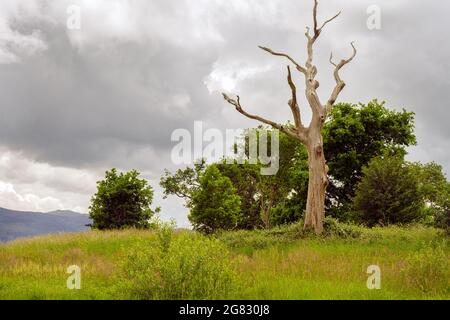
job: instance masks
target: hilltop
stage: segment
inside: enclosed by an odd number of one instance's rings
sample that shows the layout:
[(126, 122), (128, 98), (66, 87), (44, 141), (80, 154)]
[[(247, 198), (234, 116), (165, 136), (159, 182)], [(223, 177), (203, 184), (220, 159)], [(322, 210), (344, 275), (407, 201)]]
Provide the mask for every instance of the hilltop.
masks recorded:
[(10, 241), (18, 238), (49, 234), (71, 232), (76, 232), (87, 231), (89, 228), (85, 226), (91, 222), (88, 215), (70, 211), (54, 211), (45, 213), (39, 212), (32, 212), (18, 211), (2, 208), (0, 206), (0, 241)]
[[(321, 237), (299, 234), (296, 225), (268, 231), (244, 231), (223, 233), (214, 238), (201, 236), (191, 231), (174, 231), (174, 233), (132, 230), (100, 232), (96, 231), (48, 236), (19, 240), (0, 245), (0, 299), (184, 299), (188, 298), (269, 299), (450, 299), (449, 269), (450, 251), (449, 242), (439, 230), (420, 226), (405, 228), (396, 227), (369, 229), (354, 227), (341, 233), (328, 234)], [(81, 290), (70, 290), (66, 289), (67, 269), (71, 265), (78, 265), (81, 271)], [(381, 290), (369, 290), (366, 285), (368, 277), (367, 270), (370, 265), (378, 265), (381, 271)]]

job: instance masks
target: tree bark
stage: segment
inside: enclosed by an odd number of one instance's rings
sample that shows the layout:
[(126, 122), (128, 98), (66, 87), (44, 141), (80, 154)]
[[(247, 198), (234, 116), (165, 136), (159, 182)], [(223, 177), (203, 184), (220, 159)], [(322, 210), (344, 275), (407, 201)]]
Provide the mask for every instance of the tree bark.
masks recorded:
[(328, 182), (328, 169), (323, 148), (323, 138), (321, 132), (326, 119), (333, 107), (339, 95), (346, 85), (339, 73), (341, 69), (355, 58), (357, 51), (353, 43), (351, 43), (353, 53), (350, 58), (342, 60), (338, 63), (333, 62), (333, 55), (330, 56), (330, 63), (335, 67), (334, 74), (336, 84), (326, 104), (322, 104), (317, 93), (320, 84), (316, 79), (317, 69), (313, 62), (314, 52), (313, 48), (316, 41), (319, 37), (325, 26), (338, 17), (340, 12), (323, 23), (319, 25), (317, 17), (318, 0), (314, 0), (313, 15), (313, 29), (307, 28), (305, 35), (307, 39), (307, 61), (303, 66), (289, 55), (281, 52), (276, 52), (269, 48), (260, 46), (261, 49), (273, 55), (288, 59), (305, 78), (305, 95), (313, 115), (310, 126), (306, 128), (302, 122), (297, 96), (297, 88), (292, 78), (290, 66), (287, 67), (288, 75), (287, 79), (293, 96), (288, 103), (294, 117), (294, 126), (285, 126), (257, 115), (251, 114), (244, 110), (241, 104), (239, 95), (236, 100), (231, 98), (224, 92), (223, 97), (227, 102), (235, 107), (237, 111), (247, 117), (269, 125), (293, 138), (298, 140), (306, 146), (308, 152), (309, 172), (309, 181), (306, 213), (304, 225), (304, 229), (312, 229), (318, 234), (322, 233), (325, 214), (325, 195)]
[(322, 233), (323, 229), (323, 224), (325, 216), (325, 195), (328, 182), (328, 168), (326, 164), (323, 147), (323, 141), (319, 127), (319, 132), (313, 135), (313, 138), (307, 144), (309, 171), (309, 176), (308, 191), (306, 212), (304, 224), (304, 228), (307, 230), (313, 230), (318, 234)]

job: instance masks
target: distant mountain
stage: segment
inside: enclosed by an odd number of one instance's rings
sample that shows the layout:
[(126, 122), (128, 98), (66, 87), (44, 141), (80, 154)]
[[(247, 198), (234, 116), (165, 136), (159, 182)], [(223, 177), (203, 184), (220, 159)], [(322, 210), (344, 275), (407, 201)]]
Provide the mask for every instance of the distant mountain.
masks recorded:
[(16, 211), (2, 208), (0, 208), (0, 241), (9, 241), (18, 238), (57, 233), (87, 231), (89, 228), (85, 226), (91, 222), (88, 215), (78, 213), (70, 211), (57, 211), (45, 213)]

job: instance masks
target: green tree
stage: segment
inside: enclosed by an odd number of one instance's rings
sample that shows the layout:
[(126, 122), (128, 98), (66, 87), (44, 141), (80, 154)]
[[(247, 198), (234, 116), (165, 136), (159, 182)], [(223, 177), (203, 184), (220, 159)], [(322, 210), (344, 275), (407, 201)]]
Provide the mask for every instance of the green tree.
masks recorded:
[[(306, 205), (308, 174), (307, 152), (305, 147), (297, 141), (283, 133), (279, 134), (279, 169), (275, 175), (269, 176), (261, 175), (262, 163), (252, 164), (246, 162), (242, 164), (230, 164), (223, 160), (215, 164), (223, 176), (229, 178), (238, 195), (241, 199), (241, 212), (236, 229), (253, 229), (263, 227), (267, 228), (271, 226), (296, 221), (300, 218)], [(160, 183), (164, 190), (165, 197), (172, 195), (185, 199), (187, 208), (192, 209), (192, 202), (193, 194), (201, 191), (200, 177), (208, 166), (204, 161), (192, 167), (178, 170), (173, 174), (166, 171)], [(269, 144), (266, 150), (271, 151), (271, 131), (261, 126), (255, 129), (249, 129), (235, 146), (235, 152), (243, 152), (242, 157), (248, 156), (249, 150), (249, 130), (257, 130), (257, 141), (259, 141), (259, 133), (263, 130), (268, 130), (267, 139)]]
[(200, 188), (192, 193), (191, 207), (191, 211), (189, 215), (189, 219), (195, 229), (202, 232), (209, 233), (219, 230), (230, 230), (236, 228), (238, 222), (240, 218), (240, 214), (241, 198), (236, 194), (236, 190), (229, 178), (222, 175), (216, 165), (209, 165), (200, 177)]
[[(255, 197), (258, 192), (259, 172), (259, 167), (248, 163), (242, 164), (228, 164), (224, 161), (214, 164), (223, 176), (228, 177), (231, 181), (241, 199), (241, 216), (237, 223), (237, 229), (253, 229), (261, 225), (261, 221), (259, 213), (259, 204)], [(185, 200), (185, 206), (191, 210), (193, 206), (192, 200), (194, 195), (201, 190), (200, 179), (208, 167), (204, 159), (191, 167), (180, 169), (173, 173), (166, 170), (164, 175), (161, 179), (160, 184), (164, 190), (164, 198), (173, 195)]]
[(448, 216), (450, 209), (450, 184), (447, 179), (442, 166), (434, 162), (425, 164), (417, 163), (411, 164), (411, 168), (414, 172), (414, 175), (419, 179), (419, 190), (426, 205), (425, 212), (426, 222), (430, 222), (439, 227), (446, 227)]
[(345, 220), (352, 219), (347, 214), (351, 206), (351, 198), (355, 196), (356, 187), (362, 176), (362, 168), (368, 164), (371, 159), (381, 156), (387, 153), (393, 155), (406, 155), (405, 147), (416, 144), (416, 138), (414, 134), (414, 113), (403, 110), (399, 112), (387, 109), (384, 104), (374, 100), (365, 105), (361, 104), (357, 105), (346, 103), (342, 103), (335, 106), (324, 128), (324, 149), (328, 162), (330, 183), (327, 190), (329, 213), (340, 219)]
[(308, 155), (305, 146), (299, 143), (295, 140), (284, 134), (280, 134), (280, 169), (275, 177), (264, 177), (262, 184), (268, 187), (279, 188), (278, 194), (276, 194), (275, 201), (271, 214), (271, 226), (279, 225), (297, 222), (304, 217), (304, 212), (306, 208), (308, 189), (308, 180), (309, 176), (308, 167)]
[(105, 230), (126, 228), (124, 227), (147, 228), (150, 226), (149, 221), (153, 216), (155, 212), (150, 208), (153, 198), (153, 190), (146, 180), (139, 178), (139, 172), (135, 170), (125, 173), (118, 173), (115, 168), (105, 173), (105, 179), (97, 182), (97, 193), (92, 197), (89, 209), (90, 216), (93, 222), (90, 226), (94, 229)]
[[(306, 206), (308, 178), (308, 157), (306, 149), (301, 143), (282, 132), (279, 132), (278, 169), (275, 175), (261, 175), (262, 163), (237, 165), (221, 164), (219, 168), (223, 174), (229, 177), (242, 199), (242, 214), (244, 219), (248, 216), (252, 224), (248, 224), (246, 229), (252, 229), (261, 227), (268, 228), (277, 225), (297, 221), (301, 218)], [(249, 152), (249, 136), (250, 130), (255, 130), (258, 143), (261, 130), (265, 130), (268, 144), (267, 151), (272, 150), (271, 145), (273, 130), (260, 126), (256, 129), (247, 130), (240, 142), (245, 145), (236, 147), (240, 150), (245, 150), (245, 157)]]
[(166, 198), (170, 195), (174, 195), (185, 200), (185, 204), (187, 208), (192, 208), (192, 200), (193, 194), (199, 190), (200, 186), (200, 177), (207, 167), (205, 159), (200, 159), (202, 160), (196, 163), (193, 168), (189, 167), (182, 169), (178, 170), (173, 174), (166, 170), (163, 176), (160, 181), (161, 186), (164, 190), (164, 198)]
[(248, 163), (240, 164), (235, 163), (233, 164), (228, 164), (224, 162), (215, 164), (223, 176), (228, 177), (236, 189), (236, 192), (241, 199), (241, 212), (239, 221), (237, 223), (237, 229), (243, 229), (250, 230), (262, 227), (262, 222), (260, 212), (261, 212), (260, 203), (258, 199), (259, 190), (260, 172), (260, 167), (257, 165), (253, 165)]
[(379, 225), (383, 226), (391, 224), (405, 224), (417, 221), (422, 217), (424, 202), (419, 187), (419, 181), (413, 170), (401, 157), (398, 156), (388, 157), (378, 157), (371, 160), (368, 166), (363, 168), (363, 177), (357, 187), (356, 195), (354, 198), (354, 208), (358, 212), (361, 222), (369, 226)]

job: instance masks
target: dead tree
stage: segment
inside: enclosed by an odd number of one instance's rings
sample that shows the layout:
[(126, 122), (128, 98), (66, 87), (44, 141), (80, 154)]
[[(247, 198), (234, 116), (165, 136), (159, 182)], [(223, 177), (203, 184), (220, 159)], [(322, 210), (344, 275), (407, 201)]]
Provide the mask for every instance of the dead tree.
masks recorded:
[(335, 67), (334, 74), (336, 84), (326, 104), (322, 103), (317, 93), (319, 83), (316, 79), (317, 69), (313, 62), (313, 53), (314, 45), (326, 25), (338, 17), (341, 12), (319, 25), (317, 15), (318, 1), (314, 0), (312, 33), (310, 28), (306, 27), (307, 49), (307, 59), (305, 65), (301, 65), (288, 54), (276, 52), (266, 47), (259, 47), (272, 55), (285, 58), (294, 65), (295, 69), (305, 77), (305, 91), (306, 99), (312, 112), (312, 119), (308, 127), (303, 124), (297, 97), (297, 88), (292, 78), (291, 67), (287, 65), (287, 80), (293, 96), (288, 103), (292, 113), (294, 121), (293, 126), (286, 126), (253, 114), (246, 112), (242, 106), (239, 95), (234, 99), (223, 93), (224, 99), (236, 108), (238, 112), (251, 119), (259, 121), (272, 127), (303, 143), (306, 147), (308, 152), (309, 176), (307, 205), (304, 225), (304, 229), (312, 229), (318, 234), (322, 232), (325, 214), (325, 195), (328, 182), (328, 168), (324, 154), (322, 130), (326, 119), (341, 92), (345, 88), (345, 83), (341, 78), (339, 73), (342, 68), (355, 58), (357, 51), (353, 43), (351, 43), (353, 53), (351, 57), (338, 63), (333, 62), (333, 55), (330, 56), (330, 63)]

